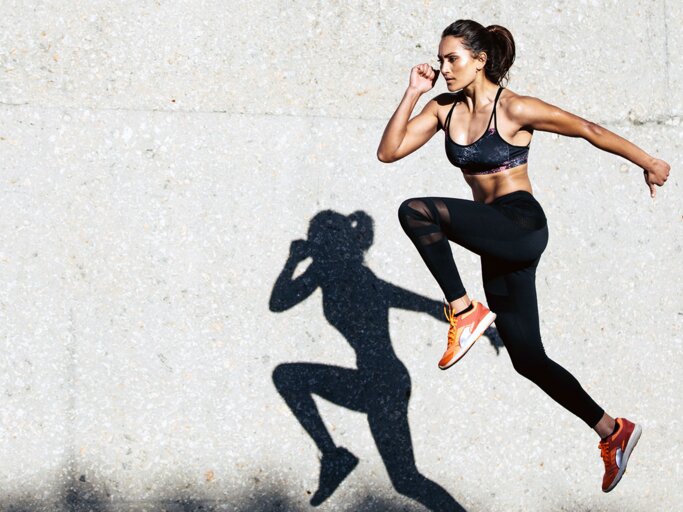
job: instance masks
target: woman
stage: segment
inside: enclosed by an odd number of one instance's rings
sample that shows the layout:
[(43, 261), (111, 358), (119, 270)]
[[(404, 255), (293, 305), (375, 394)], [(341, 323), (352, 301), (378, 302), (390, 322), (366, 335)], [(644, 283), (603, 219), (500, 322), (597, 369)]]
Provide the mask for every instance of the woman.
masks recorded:
[[(483, 26), (473, 20), (457, 20), (443, 31), (439, 47), (440, 71), (423, 64), (412, 67), (408, 89), (385, 129), (377, 153), (380, 162), (394, 162), (420, 148), (440, 129), (444, 129), (447, 158), (456, 166), (460, 167), (473, 194), (473, 201), (443, 197), (412, 198), (402, 202), (398, 212), (401, 225), (412, 241), (445, 295), (444, 312), (450, 323), (446, 350), (438, 366), (445, 370), (460, 359), (494, 320), (516, 370), (534, 382), (556, 401), (592, 427), (600, 437), (599, 447), (605, 468), (601, 490), (610, 492), (622, 477), (629, 457), (641, 434), (641, 427), (624, 418), (612, 418), (587, 393), (569, 372), (546, 356), (541, 340), (535, 284), (535, 271), (548, 239), (547, 221), (542, 208), (533, 196), (527, 170), (527, 157), (533, 130), (541, 130), (573, 137), (581, 137), (600, 149), (620, 155), (642, 168), (651, 196), (655, 197), (655, 185), (662, 186), (668, 177), (670, 166), (608, 130), (533, 97), (522, 96), (500, 86), (515, 58), (514, 40), (509, 31), (500, 25)], [(480, 255), (485, 296), (491, 309), (468, 297), (453, 259), (448, 239)], [(449, 92), (433, 98), (416, 117), (409, 119), (419, 97), (433, 87), (439, 72), (443, 75)]]

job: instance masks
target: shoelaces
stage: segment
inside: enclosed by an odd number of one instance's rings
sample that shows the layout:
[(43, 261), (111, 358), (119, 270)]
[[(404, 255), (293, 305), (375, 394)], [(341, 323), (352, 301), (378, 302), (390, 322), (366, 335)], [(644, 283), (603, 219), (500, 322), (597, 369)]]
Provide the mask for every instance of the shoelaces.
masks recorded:
[(450, 324), (448, 335), (447, 347), (449, 348), (453, 345), (456, 344), (460, 345), (456, 338), (458, 319), (460, 318), (454, 315), (452, 310), (448, 304), (444, 302), (444, 313), (446, 317)]
[(613, 472), (614, 469), (611, 464), (611, 459), (609, 447), (609, 443), (605, 441), (600, 441), (598, 446), (601, 452), (601, 456), (605, 465), (606, 469)]

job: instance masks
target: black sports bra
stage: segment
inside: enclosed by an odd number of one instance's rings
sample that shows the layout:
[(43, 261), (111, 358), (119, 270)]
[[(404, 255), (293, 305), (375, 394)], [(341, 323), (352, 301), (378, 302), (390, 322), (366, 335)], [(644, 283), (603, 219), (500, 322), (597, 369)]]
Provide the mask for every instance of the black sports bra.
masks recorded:
[[(503, 87), (499, 87), (494, 102), (493, 110), (487, 126), (487, 130), (481, 137), (471, 144), (467, 145), (461, 145), (456, 143), (450, 138), (449, 131), (451, 115), (458, 101), (455, 101), (446, 118), (444, 126), (446, 154), (450, 162), (461, 169), (464, 174), (475, 175), (491, 174), (515, 167), (527, 162), (530, 143), (526, 146), (518, 146), (507, 143), (500, 135), (497, 130), (496, 105)], [(492, 117), (494, 121), (494, 128), (489, 128)]]

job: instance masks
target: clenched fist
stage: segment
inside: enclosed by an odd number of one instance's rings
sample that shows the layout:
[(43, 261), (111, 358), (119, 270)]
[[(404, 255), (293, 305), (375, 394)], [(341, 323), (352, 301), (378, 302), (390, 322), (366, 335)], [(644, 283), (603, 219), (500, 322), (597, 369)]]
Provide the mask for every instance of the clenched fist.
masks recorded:
[(439, 75), (439, 72), (426, 63), (415, 65), (411, 70), (409, 87), (414, 89), (420, 93), (424, 93), (432, 89), (437, 80)]

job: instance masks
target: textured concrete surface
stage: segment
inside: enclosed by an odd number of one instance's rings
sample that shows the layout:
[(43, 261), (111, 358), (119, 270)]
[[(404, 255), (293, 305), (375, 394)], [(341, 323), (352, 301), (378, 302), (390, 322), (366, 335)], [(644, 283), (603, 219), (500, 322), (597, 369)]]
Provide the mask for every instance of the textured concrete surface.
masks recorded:
[[(284, 363), (311, 363), (342, 368), (373, 367), (338, 385), (342, 396), (359, 387), (375, 394), (371, 414), (314, 398), (334, 441), (359, 457), (359, 465), (320, 508), (324, 510), (438, 510), (434, 492), (427, 508), (407, 496), (436, 484), (467, 511), (554, 510), (680, 510), (681, 384), (682, 361), (681, 181), (677, 167), (683, 153), (681, 66), (683, 7), (671, 1), (510, 3), (484, 2), (456, 8), (449, 2), (424, 1), (401, 5), (380, 0), (362, 3), (166, 3), (2, 2), (0, 29), (0, 266), (3, 278), (0, 293), (0, 510), (308, 510), (321, 468), (316, 447), (276, 389), (272, 373)], [(645, 431), (622, 482), (610, 495), (600, 492), (602, 466), (595, 434), (514, 370), (493, 330), (452, 371), (437, 370), (447, 331), (439, 307), (441, 292), (398, 223), (396, 211), (403, 198), (425, 195), (471, 196), (465, 182), (444, 156), (442, 133), (416, 153), (388, 167), (374, 158), (382, 131), (403, 93), (411, 65), (435, 58), (440, 31), (453, 20), (468, 17), (509, 27), (519, 49), (509, 86), (597, 122), (672, 164), (670, 180), (650, 199), (639, 168), (584, 141), (539, 132), (534, 135), (529, 163), (534, 192), (549, 218), (550, 239), (537, 276), (542, 335), (548, 355), (567, 368), (608, 412), (638, 420)], [(478, 257), (455, 245), (451, 247), (470, 294), (483, 299)], [(277, 281), (282, 272), (300, 276), (312, 264), (319, 279), (309, 297)], [(398, 448), (380, 453), (373, 432), (395, 437), (406, 409), (411, 434), (398, 438)], [(294, 266), (288, 258), (293, 240), (320, 240), (312, 256)], [(393, 351), (406, 372), (380, 364)], [(401, 480), (413, 466), (428, 480)], [(313, 382), (312, 367), (297, 366), (298, 375)], [(417, 107), (446, 88), (441, 82)]]

